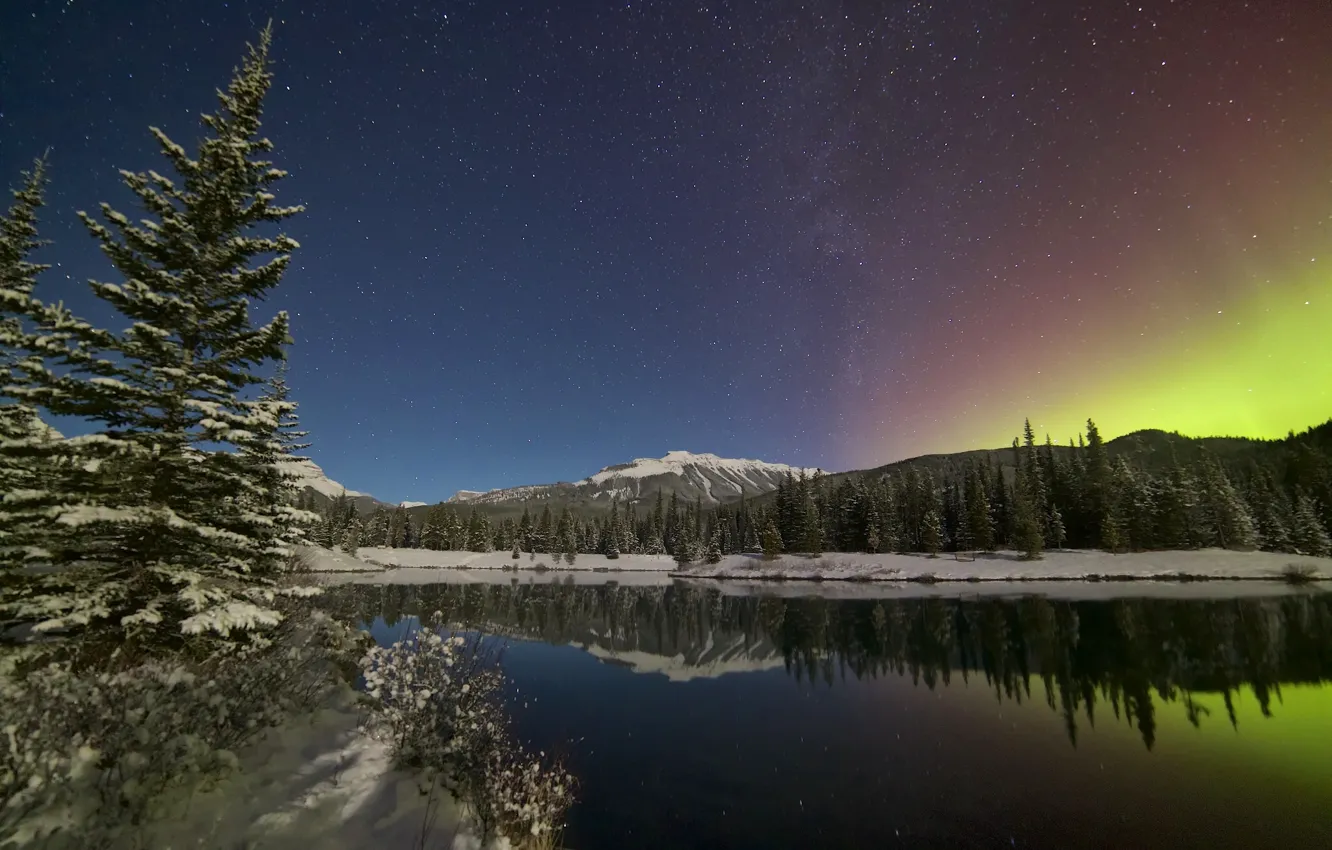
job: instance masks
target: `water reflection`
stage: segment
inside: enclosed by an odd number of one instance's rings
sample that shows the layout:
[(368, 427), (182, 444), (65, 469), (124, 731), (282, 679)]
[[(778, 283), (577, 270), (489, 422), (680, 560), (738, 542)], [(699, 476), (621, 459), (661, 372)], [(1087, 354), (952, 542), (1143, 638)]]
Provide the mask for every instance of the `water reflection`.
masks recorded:
[[(818, 687), (894, 674), (931, 689), (980, 676), (1000, 701), (1024, 703), (1041, 700), (1061, 715), (1068, 740), (1077, 747), (1079, 732), (1107, 715), (1135, 726), (1148, 750), (1157, 742), (1157, 712), (1177, 708), (1194, 727), (1214, 722), (1238, 723), (1235, 701), (1240, 691), (1250, 690), (1265, 717), (1272, 715), (1283, 685), (1323, 683), (1332, 678), (1332, 593), (1217, 600), (1178, 599), (1062, 600), (1040, 597), (955, 599), (834, 599), (727, 596), (714, 588), (680, 585), (665, 587), (518, 585), (347, 585), (329, 590), (326, 601), (340, 616), (368, 624), (380, 617), (389, 627), (406, 617), (441, 611), (448, 622), (510, 636), (580, 646), (601, 657), (679, 679), (782, 666), (796, 681)], [(1217, 718), (1195, 698), (1201, 693), (1220, 694), (1226, 717)]]

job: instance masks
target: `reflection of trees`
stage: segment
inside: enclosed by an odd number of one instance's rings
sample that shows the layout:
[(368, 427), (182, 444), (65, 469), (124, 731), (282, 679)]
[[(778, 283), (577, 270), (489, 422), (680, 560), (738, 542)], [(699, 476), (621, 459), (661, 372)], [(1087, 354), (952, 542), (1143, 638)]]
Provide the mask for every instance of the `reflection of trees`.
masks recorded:
[(1282, 683), (1311, 683), (1332, 680), (1332, 595), (1294, 595), (1267, 599), (1066, 601), (1043, 598), (831, 600), (725, 596), (713, 589), (679, 585), (667, 588), (592, 587), (516, 585), (348, 585), (329, 590), (325, 600), (336, 616), (368, 623), (381, 616), (390, 626), (403, 616), (442, 612), (446, 621), (554, 643), (597, 644), (612, 651), (634, 649), (702, 663), (725, 649), (761, 658), (779, 653), (796, 681), (833, 685), (838, 678), (901, 675), (929, 688), (980, 672), (999, 700), (1030, 701), (1033, 677), (1043, 686), (1049, 707), (1062, 715), (1070, 741), (1076, 745), (1080, 722), (1095, 725), (1097, 708), (1107, 706), (1114, 716), (1136, 726), (1149, 749), (1156, 735), (1155, 702), (1178, 704), (1195, 727), (1210, 716), (1195, 696), (1205, 692), (1221, 694), (1231, 724), (1237, 724), (1233, 696), (1244, 685), (1252, 689), (1265, 716), (1270, 714)]

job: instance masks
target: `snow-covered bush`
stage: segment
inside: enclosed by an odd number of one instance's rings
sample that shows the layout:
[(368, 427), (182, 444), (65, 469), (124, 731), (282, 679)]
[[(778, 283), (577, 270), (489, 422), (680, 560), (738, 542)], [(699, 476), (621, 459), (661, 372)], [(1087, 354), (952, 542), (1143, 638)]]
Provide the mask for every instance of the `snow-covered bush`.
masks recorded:
[(387, 647), (374, 646), (364, 655), (361, 664), (367, 691), (377, 710), (369, 732), (388, 743), (396, 763), (429, 771), (447, 770), (453, 763), (482, 747), (478, 740), (492, 733), (502, 721), (502, 707), (496, 697), (503, 680), (498, 670), (490, 664), (479, 642), (429, 629), (414, 629), (403, 639)]
[(565, 814), (574, 801), (575, 779), (560, 763), (548, 761), (545, 753), (530, 754), (506, 734), (499, 737), (488, 751), (475, 794), (464, 800), (476, 815), (487, 835), (493, 833), (507, 838), (519, 848), (553, 848), (557, 846)]
[(501, 835), (517, 847), (536, 848), (555, 847), (565, 813), (574, 800), (575, 781), (568, 771), (542, 754), (532, 756), (514, 739), (500, 693), (503, 680), (495, 657), (478, 637), (466, 638), (429, 628), (414, 630), (390, 647), (372, 647), (361, 660), (367, 688), (375, 709), (368, 729), (389, 744), (397, 764), (420, 770), (432, 781), (440, 781), (476, 819), (484, 840)]
[(5, 705), (0, 741), (0, 846), (46, 836), (47, 847), (99, 847), (130, 841), (151, 821), (169, 816), (196, 789), (235, 768), (237, 751), (291, 715), (315, 710), (339, 681), (338, 666), (361, 651), (363, 643), (351, 630), (315, 611), (290, 612), (275, 640), (196, 664), (173, 657), (144, 661), (87, 669), (65, 659), (23, 673), (0, 676), (0, 704)]

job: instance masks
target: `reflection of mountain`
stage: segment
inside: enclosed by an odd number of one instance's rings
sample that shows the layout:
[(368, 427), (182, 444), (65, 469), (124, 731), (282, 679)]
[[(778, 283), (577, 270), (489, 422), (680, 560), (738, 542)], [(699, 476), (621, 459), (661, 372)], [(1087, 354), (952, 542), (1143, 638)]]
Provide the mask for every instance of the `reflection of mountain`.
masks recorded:
[(1079, 723), (1094, 723), (1098, 709), (1135, 724), (1149, 748), (1155, 743), (1156, 723), (1153, 693), (1160, 704), (1179, 704), (1195, 726), (1206, 719), (1192, 699), (1202, 692), (1220, 693), (1234, 724), (1233, 694), (1244, 685), (1252, 688), (1265, 715), (1283, 684), (1332, 682), (1332, 594), (1225, 600), (1146, 599), (1083, 601), (1025, 598), (835, 600), (814, 598), (732, 597), (710, 588), (531, 585), (348, 585), (328, 590), (326, 600), (342, 616), (368, 622), (379, 616), (391, 624), (404, 616), (441, 611), (446, 621), (559, 644), (573, 643), (637, 669), (683, 678), (782, 664), (796, 680), (833, 686), (840, 677), (897, 673), (932, 688), (980, 673), (1000, 700), (1029, 701), (1042, 684), (1049, 708), (1062, 713), (1070, 740), (1076, 745)]

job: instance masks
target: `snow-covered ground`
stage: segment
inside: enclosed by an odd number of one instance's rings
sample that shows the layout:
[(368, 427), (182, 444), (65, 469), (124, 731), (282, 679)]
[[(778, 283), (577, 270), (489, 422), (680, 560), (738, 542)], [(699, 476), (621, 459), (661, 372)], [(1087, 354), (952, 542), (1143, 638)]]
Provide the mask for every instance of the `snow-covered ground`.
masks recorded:
[(355, 572), (383, 572), (383, 567), (363, 561), (344, 552), (331, 550), (320, 547), (308, 547), (304, 550), (309, 559), (309, 567), (313, 572), (326, 573)]
[(981, 554), (973, 560), (960, 560), (946, 554), (933, 559), (920, 555), (834, 553), (819, 557), (783, 556), (771, 562), (747, 555), (727, 556), (717, 565), (695, 565), (671, 573), (675, 577), (756, 580), (835, 580), (877, 582), (1095, 581), (1209, 579), (1278, 579), (1289, 564), (1312, 568), (1322, 580), (1332, 579), (1332, 559), (1276, 553), (1208, 549), (1200, 550), (1143, 552), (1116, 555), (1100, 551), (1066, 550), (1047, 552), (1040, 560), (1024, 561), (1014, 552)]
[(364, 547), (358, 550), (357, 558), (373, 565), (388, 567), (449, 568), (465, 570), (488, 570), (517, 569), (525, 571), (547, 568), (564, 572), (597, 571), (627, 572), (632, 571), (647, 571), (668, 572), (678, 566), (668, 555), (623, 555), (616, 559), (610, 559), (602, 555), (578, 554), (574, 564), (570, 565), (550, 554), (537, 554), (534, 560), (528, 553), (523, 553), (519, 559), (513, 559), (511, 550), (485, 553), (404, 548)]
[[(365, 547), (353, 558), (344, 553), (316, 550), (314, 569), (319, 572), (362, 572), (355, 580), (394, 583), (451, 582), (475, 583), (550, 582), (574, 580), (577, 584), (595, 584), (610, 580), (636, 584), (667, 584), (669, 577), (731, 579), (751, 582), (779, 580), (887, 582), (1094, 581), (1207, 579), (1276, 580), (1289, 564), (1313, 569), (1319, 579), (1332, 580), (1332, 559), (1268, 552), (1245, 552), (1214, 549), (1113, 554), (1091, 550), (1064, 550), (1048, 552), (1038, 561), (1023, 561), (1013, 552), (982, 554), (972, 560), (960, 560), (949, 554), (932, 559), (921, 555), (832, 553), (816, 558), (787, 555), (770, 562), (751, 555), (728, 555), (717, 565), (696, 564), (681, 570), (669, 556), (623, 555), (613, 560), (601, 555), (579, 554), (573, 566), (544, 554), (513, 559), (510, 551), (485, 553)], [(635, 573), (655, 574), (630, 578)]]
[(173, 817), (153, 826), (146, 845), (169, 850), (204, 847), (284, 848), (296, 846), (326, 850), (360, 850), (367, 847), (403, 848), (416, 846), (431, 804), (435, 815), (425, 847), (464, 848), (475, 845), (475, 839), (459, 830), (459, 810), (447, 793), (423, 794), (416, 777), (391, 769), (386, 746), (362, 733), (353, 697), (349, 688), (314, 716), (268, 731), (260, 741), (238, 755), (240, 768), (211, 789), (194, 795)]
[(968, 582), (951, 581), (935, 583), (904, 581), (824, 581), (810, 580), (764, 581), (736, 579), (674, 579), (684, 585), (715, 589), (727, 596), (755, 596), (785, 598), (804, 598), (815, 597), (832, 600), (910, 599), (927, 598), (968, 599), (1036, 596), (1069, 601), (1100, 601), (1120, 599), (1178, 599), (1207, 600), (1282, 596), (1327, 591), (1329, 586), (1321, 583), (1310, 586), (1295, 586), (1279, 580), (1218, 580), (1198, 581), (1159, 580), (1109, 581), (1030, 580), (1018, 582), (1000, 581)]
[(343, 571), (325, 576), (328, 583), (397, 584), (434, 584), (513, 585), (571, 584), (581, 586), (598, 586), (613, 583), (623, 586), (644, 587), (660, 587), (672, 585), (673, 580), (668, 572), (659, 570), (650, 571), (646, 570), (612, 573), (605, 573), (586, 570), (577, 571), (553, 570), (540, 572), (527, 569), (515, 572), (496, 569), (463, 569), (420, 567), (404, 567), (364, 572)]

